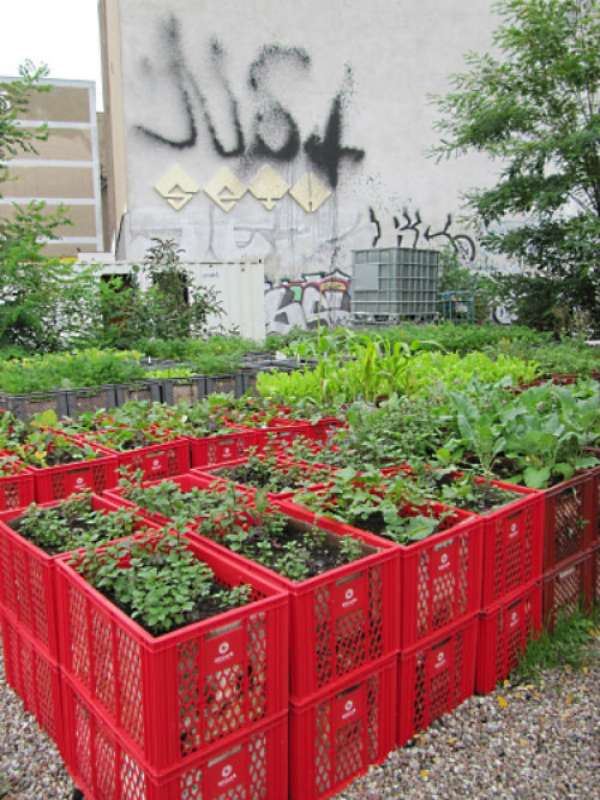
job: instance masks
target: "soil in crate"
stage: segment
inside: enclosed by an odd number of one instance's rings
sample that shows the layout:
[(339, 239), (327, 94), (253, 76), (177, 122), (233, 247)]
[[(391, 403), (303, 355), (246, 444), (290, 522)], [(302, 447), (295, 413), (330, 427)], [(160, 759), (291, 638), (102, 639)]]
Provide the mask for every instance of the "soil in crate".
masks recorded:
[[(214, 540), (251, 560), (256, 561), (286, 577), (304, 580), (337, 568), (371, 553), (374, 549), (350, 537), (339, 537), (305, 523), (278, 515), (269, 520), (268, 524), (249, 524), (241, 545), (237, 543), (239, 534), (234, 531), (213, 536)], [(206, 528), (201, 525), (200, 531), (207, 536)]]

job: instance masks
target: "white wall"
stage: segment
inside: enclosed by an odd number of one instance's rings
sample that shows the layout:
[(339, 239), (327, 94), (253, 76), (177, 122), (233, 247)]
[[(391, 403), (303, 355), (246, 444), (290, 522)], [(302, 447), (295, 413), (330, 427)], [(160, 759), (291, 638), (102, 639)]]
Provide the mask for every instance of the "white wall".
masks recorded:
[[(409, 224), (401, 213), (406, 207), (411, 224), (422, 221), (403, 235), (402, 245), (412, 246), (419, 232), (419, 246), (437, 246), (449, 241), (448, 237), (467, 232), (457, 219), (463, 190), (491, 181), (492, 165), (477, 157), (435, 164), (424, 152), (438, 140), (433, 125), (437, 113), (427, 96), (447, 90), (449, 74), (462, 69), (464, 52), (489, 49), (496, 20), (491, 11), (492, 0), (204, 0), (120, 0), (127, 163), (128, 208), (118, 257), (140, 259), (152, 235), (176, 238), (190, 261), (263, 259), (267, 277), (275, 279), (318, 270), (350, 270), (352, 249), (371, 246), (380, 229), (379, 246), (395, 245), (394, 215), (400, 227)], [(288, 193), (269, 211), (248, 192), (227, 214), (201, 190), (225, 166), (246, 186), (267, 163), (291, 186), (306, 173), (313, 172), (333, 194), (316, 212), (308, 213)], [(313, 133), (322, 138), (336, 97), (341, 110), (341, 146), (362, 151), (355, 158), (342, 157), (337, 171), (331, 153), (328, 159), (329, 177), (305, 153), (302, 146)], [(176, 212), (153, 186), (176, 163), (192, 180), (189, 203)], [(269, 118), (258, 129), (272, 150), (288, 144), (286, 158), (274, 159), (256, 153), (255, 117), (262, 111)], [(233, 121), (232, 104), (236, 102), (244, 153), (228, 158), (217, 149), (231, 150), (240, 144)], [(471, 244), (464, 238), (455, 243), (471, 256)], [(300, 148), (289, 138), (292, 130), (299, 132)], [(425, 234), (444, 233), (427, 241)], [(207, 116), (215, 128), (211, 137)], [(449, 212), (454, 219), (445, 229)], [(371, 221), (371, 208), (379, 225)]]

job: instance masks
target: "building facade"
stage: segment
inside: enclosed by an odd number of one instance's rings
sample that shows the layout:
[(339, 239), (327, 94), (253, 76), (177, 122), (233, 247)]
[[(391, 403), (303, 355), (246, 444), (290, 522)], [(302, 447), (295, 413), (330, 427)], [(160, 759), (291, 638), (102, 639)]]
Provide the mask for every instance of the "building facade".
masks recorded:
[(454, 247), (469, 261), (479, 257), (477, 237), (460, 222), (462, 192), (493, 180), (495, 167), (483, 158), (472, 157), (438, 163), (426, 153), (439, 139), (434, 127), (437, 112), (429, 98), (450, 88), (449, 75), (463, 69), (465, 52), (489, 50), (497, 20), (492, 13), (492, 0), (326, 0), (244, 0), (102, 0), (100, 4), (107, 120), (112, 177), (111, 202), (118, 258), (140, 259), (152, 236), (175, 238), (191, 260), (224, 262), (261, 259), (268, 278), (275, 282), (312, 273), (350, 274), (353, 249), (390, 246)]
[(27, 112), (20, 121), (20, 125), (35, 127), (45, 123), (48, 128), (48, 140), (36, 143), (37, 154), (25, 153), (9, 162), (9, 181), (3, 185), (4, 196), (0, 198), (0, 216), (9, 217), (14, 213), (13, 204), (24, 204), (32, 200), (44, 200), (49, 212), (55, 211), (59, 205), (63, 205), (72, 224), (63, 226), (57, 230), (58, 239), (47, 244), (45, 249), (48, 255), (65, 256), (76, 256), (78, 252), (87, 253), (101, 252), (103, 248), (103, 230), (99, 150), (96, 111), (95, 83), (88, 81), (62, 80), (47, 79), (42, 82), (51, 85), (51, 92), (33, 93)]

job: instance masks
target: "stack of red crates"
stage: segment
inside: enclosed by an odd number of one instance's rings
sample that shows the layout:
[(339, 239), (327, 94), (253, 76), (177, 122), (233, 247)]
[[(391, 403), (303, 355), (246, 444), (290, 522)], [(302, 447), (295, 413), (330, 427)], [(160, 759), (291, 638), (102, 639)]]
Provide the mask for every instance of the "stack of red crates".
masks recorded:
[(243, 582), (253, 587), (251, 603), (161, 636), (152, 636), (87, 583), (69, 564), (69, 558), (60, 558), (57, 569), (63, 697), (66, 726), (66, 764), (78, 787), (90, 798), (178, 800), (185, 796), (214, 800), (226, 796), (287, 797), (288, 622), (288, 598), (282, 590), (239, 564), (220, 556), (198, 540), (188, 544), (193, 553), (211, 566), (218, 580), (229, 587)]
[(594, 598), (594, 564), (600, 542), (598, 527), (598, 499), (600, 484), (600, 468), (596, 468), (546, 491), (546, 508), (544, 542), (543, 611), (543, 623), (549, 630), (553, 629), (559, 615), (568, 617), (580, 608), (589, 611)]
[(541, 583), (543, 551), (544, 496), (541, 492), (494, 481), (496, 486), (521, 496), (517, 499), (485, 515), (482, 596), (482, 608), (479, 621), (479, 638), (477, 656), (476, 689), (479, 694), (493, 691), (498, 681), (505, 680), (517, 664), (529, 641), (541, 627)]

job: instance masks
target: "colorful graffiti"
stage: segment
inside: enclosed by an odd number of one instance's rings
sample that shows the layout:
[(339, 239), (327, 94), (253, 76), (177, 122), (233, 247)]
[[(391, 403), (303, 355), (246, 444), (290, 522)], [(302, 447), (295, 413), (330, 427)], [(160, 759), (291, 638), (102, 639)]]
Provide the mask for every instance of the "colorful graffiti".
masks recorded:
[(328, 273), (304, 274), (301, 278), (283, 282), (273, 285), (270, 281), (265, 284), (265, 304), (267, 332), (284, 334), (295, 328), (313, 328), (320, 324), (331, 326), (347, 324), (350, 317), (350, 293), (351, 277), (345, 273), (338, 270)]

